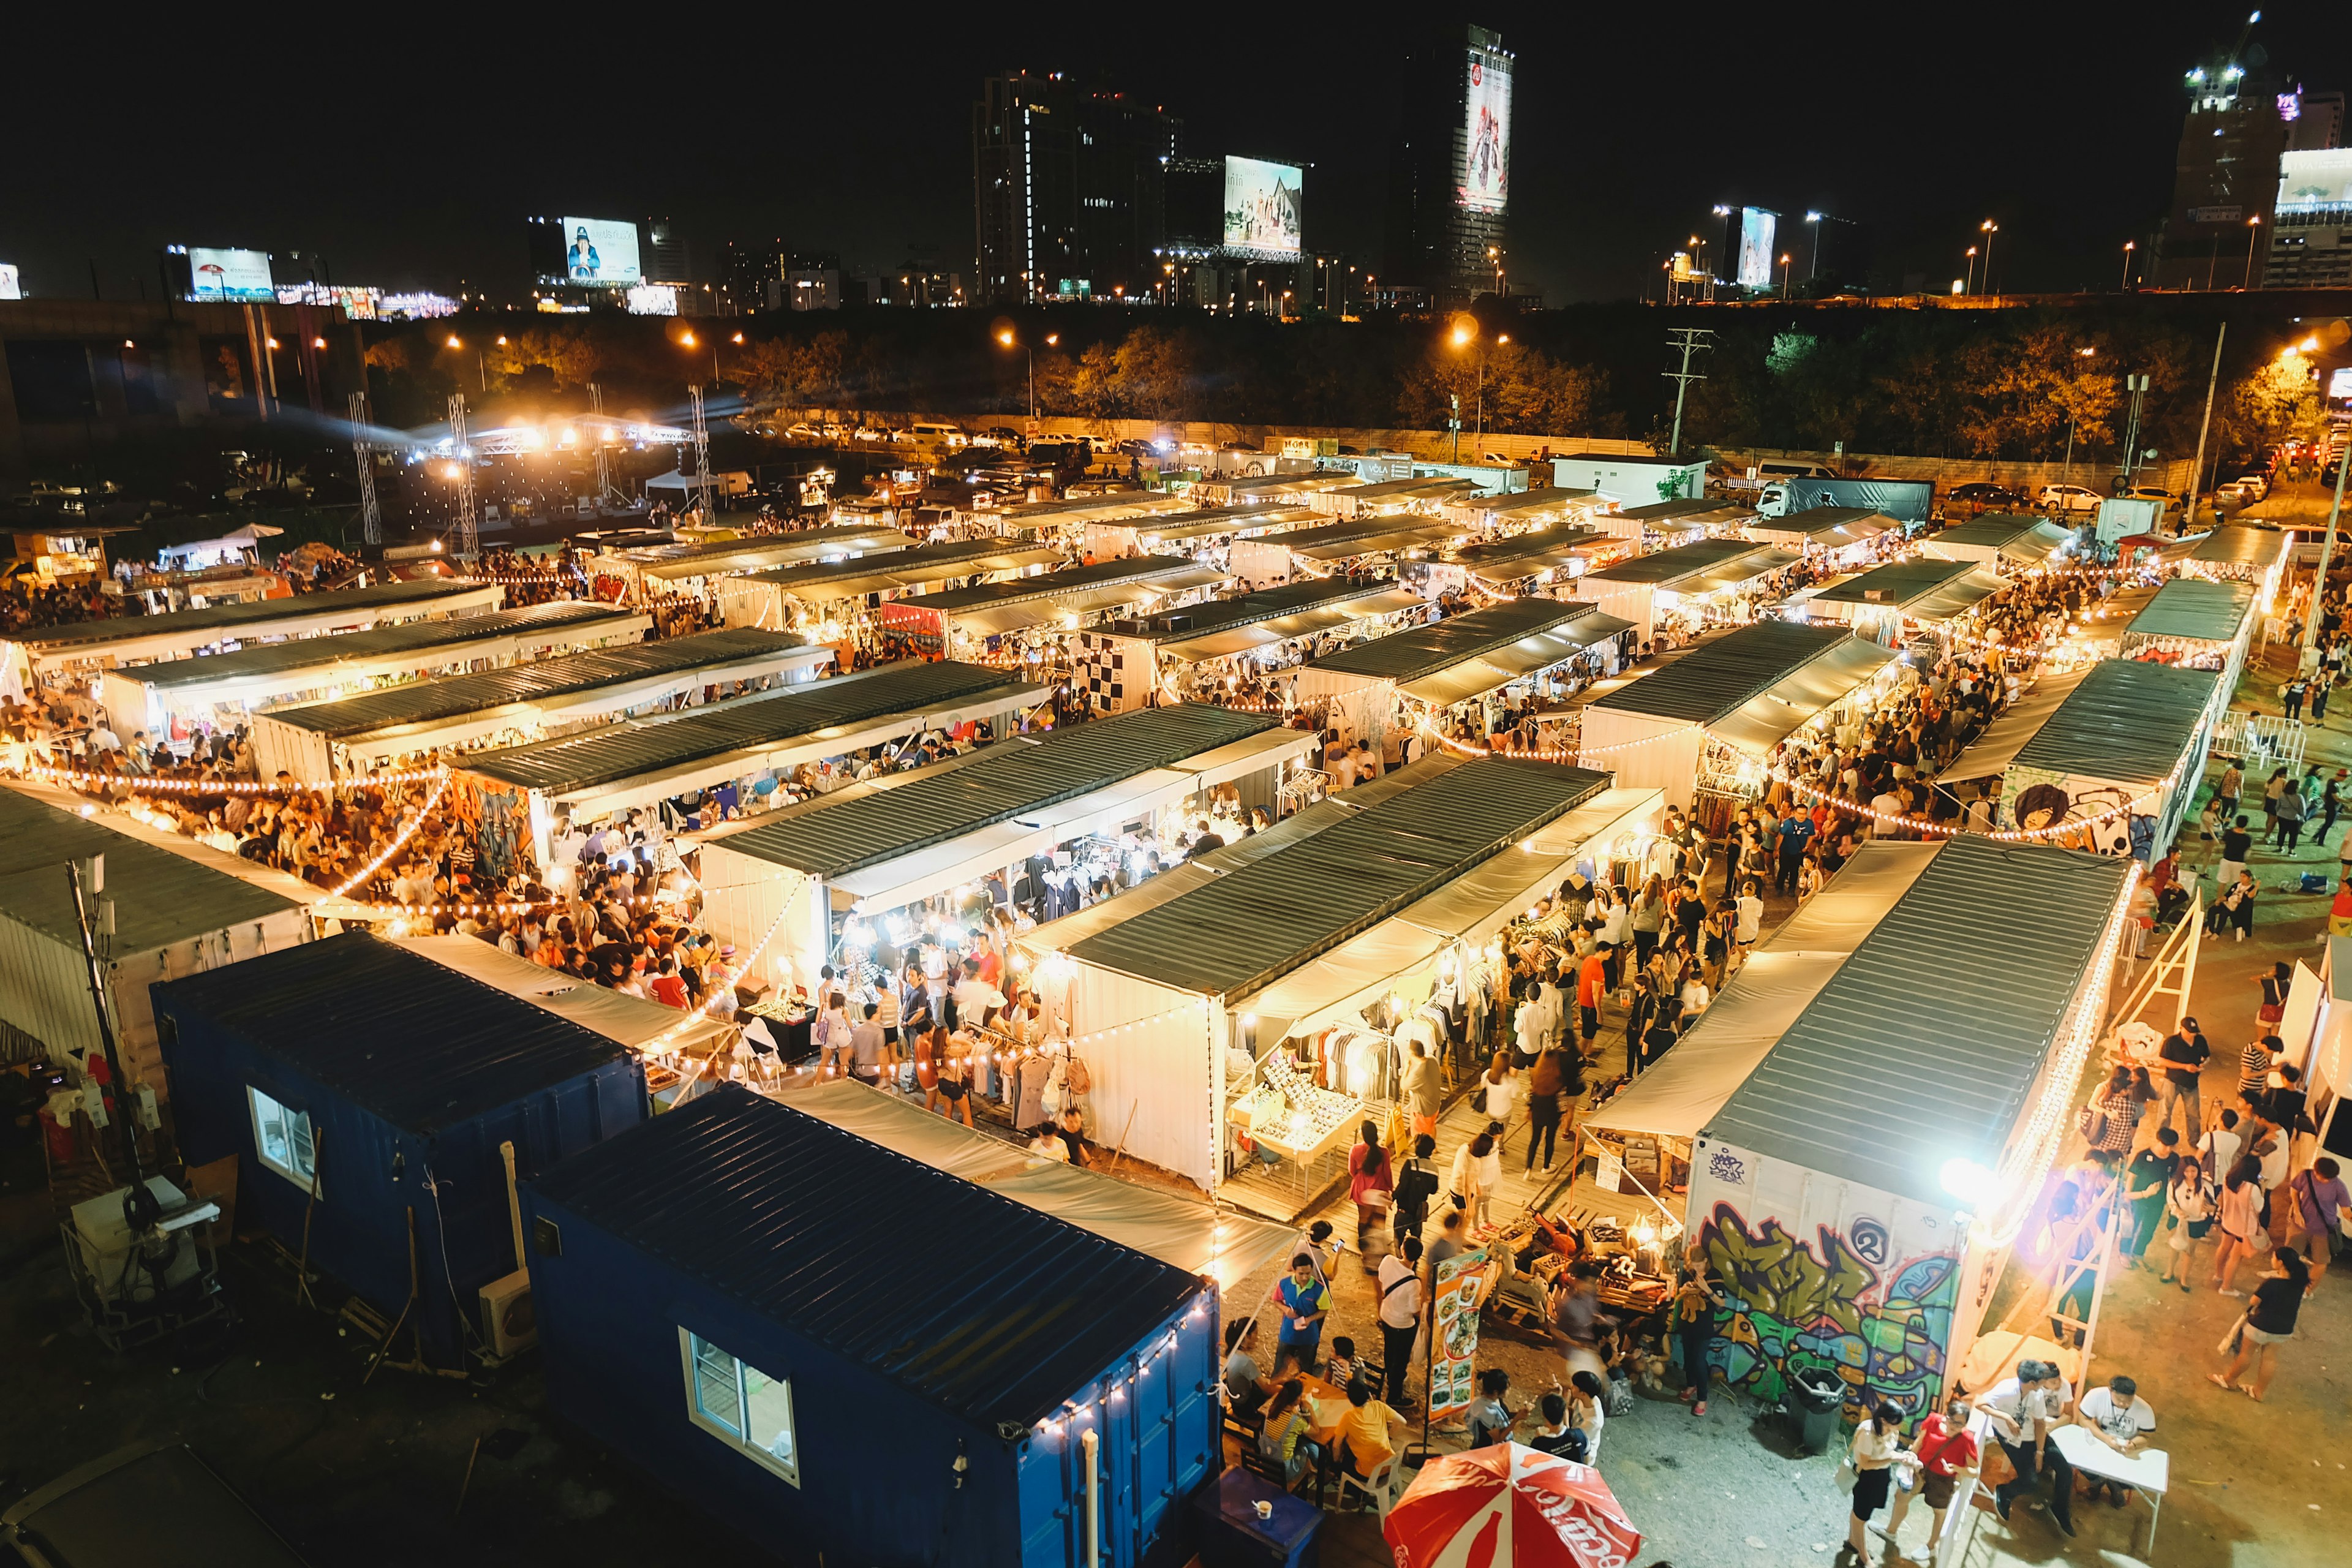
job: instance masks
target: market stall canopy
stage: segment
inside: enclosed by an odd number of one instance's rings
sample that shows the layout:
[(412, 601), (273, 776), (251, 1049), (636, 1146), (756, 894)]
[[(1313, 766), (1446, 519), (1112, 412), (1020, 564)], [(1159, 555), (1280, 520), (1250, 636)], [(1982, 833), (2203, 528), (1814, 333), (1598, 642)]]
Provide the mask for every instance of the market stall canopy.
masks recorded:
[(1326, 563), (1370, 553), (1431, 546), (1463, 534), (1463, 525), (1441, 521), (1406, 521), (1387, 517), (1362, 517), (1278, 536), (1273, 542), (1300, 561)]
[(1555, 531), (1539, 530), (1507, 540), (1465, 547), (1451, 558), (1473, 578), (1487, 584), (1507, 583), (1568, 565), (1593, 546), (1613, 547), (1620, 542), (1596, 529), (1580, 528)]
[(1941, 846), (1936, 842), (1874, 841), (1863, 845), (1830, 881), (1757, 949), (1698, 1020), (1624, 1091), (1584, 1117), (1587, 1126), (1618, 1131), (1693, 1137), (1710, 1121), (1870, 932), (1911, 887)]
[(2187, 552), (2188, 561), (2217, 566), (2241, 566), (2258, 571), (2266, 570), (2295, 548), (2295, 534), (2286, 530), (2242, 523), (2216, 528)]
[(159, 559), (188, 561), (200, 557), (222, 560), (233, 559), (249, 551), (257, 552), (262, 538), (283, 536), (285, 530), (266, 524), (248, 523), (226, 534), (215, 538), (163, 546), (158, 552)]
[(2074, 539), (2070, 530), (2040, 516), (2013, 514), (1989, 515), (1925, 536), (1921, 542), (1922, 554), (1937, 559), (1982, 559), (1988, 552), (2020, 566), (2032, 566), (2070, 547)]
[(1595, 700), (1591, 707), (1705, 726), (1717, 740), (1761, 755), (1811, 719), (1866, 683), (1895, 658), (1888, 649), (1834, 626), (1814, 626), (1794, 622), (1759, 621), (1703, 645), (1662, 668), (1623, 684)]
[(1921, 1203), (1950, 1205), (1938, 1173), (1954, 1158), (1994, 1170), (2078, 996), (2095, 979), (2090, 971), (2137, 867), (2123, 858), (1962, 837), (1938, 845), (1934, 858), (1703, 1129), (1708, 1139)]
[(1420, 596), (1389, 580), (1354, 580), (1334, 577), (1305, 579), (1230, 598), (1167, 610), (1140, 620), (1117, 622), (1100, 628), (1102, 634), (1156, 643), (1163, 652), (1186, 662), (1225, 656), (1423, 604)]
[(1583, 581), (1627, 584), (1644, 584), (1684, 594), (1701, 595), (1743, 583), (1795, 563), (1801, 556), (1741, 538), (1704, 540), (1627, 560), (1585, 574)]
[(1973, 560), (1916, 559), (1887, 563), (1843, 579), (1813, 594), (1808, 603), (1894, 608), (1913, 621), (1934, 626), (1958, 616), (2009, 585)]
[(2123, 629), (2126, 644), (2143, 639), (2165, 638), (2227, 644), (2236, 641), (2252, 616), (2256, 591), (2252, 584), (2242, 581), (2219, 582), (2184, 575), (2165, 583)]
[(2121, 589), (2105, 599), (2083, 625), (2083, 633), (2069, 639), (2096, 658), (2118, 658), (2123, 640), (2131, 623), (2152, 603), (2159, 589), (2144, 585)]
[(338, 680), (355, 681), (485, 658), (511, 657), (511, 651), (488, 646), (509, 638), (532, 644), (561, 638), (573, 644), (643, 635), (651, 622), (640, 614), (600, 604), (562, 601), (277, 643), (117, 670), (108, 678), (164, 693), (194, 693), (205, 700), (267, 699), (269, 695)]
[(1549, 826), (1609, 788), (1609, 774), (1557, 764), (1502, 759), (1430, 758), (1297, 814), (1274, 828), (1188, 863), (1186, 886), (1162, 895), (1172, 872), (1090, 910), (1024, 933), (1021, 944), (1034, 953), (1065, 951), (1074, 960), (1197, 994), (1233, 997), (1260, 989)]
[(1134, 489), (1087, 497), (1070, 497), (1054, 500), (1026, 503), (975, 515), (1003, 531), (1151, 516), (1190, 510), (1192, 501), (1176, 492)]
[(2126, 784), (2157, 785), (2180, 769), (2217, 698), (2220, 674), (2131, 660), (2105, 660), (2067, 674), (2046, 677), (1945, 771), (1945, 778), (1978, 778), (2019, 765)]
[(919, 606), (974, 637), (993, 636), (1130, 605), (1152, 603), (1168, 595), (1231, 580), (1228, 573), (1194, 564), (1189, 558), (1171, 555), (1108, 560), (923, 596)]
[(1037, 700), (1045, 692), (1010, 672), (951, 661), (896, 661), (867, 671), (841, 675), (672, 715), (625, 721), (581, 733), (467, 757), (458, 772), (509, 787), (534, 791), (556, 800), (639, 804), (760, 770), (795, 765)]
[(457, 973), (637, 1051), (675, 1028), (679, 1032), (658, 1047), (660, 1055), (682, 1048), (703, 1050), (732, 1033), (732, 1025), (707, 1016), (688, 1023), (687, 1014), (646, 998), (628, 995), (539, 964), (476, 937), (457, 935), (395, 938), (396, 944)]
[(1192, 512), (1182, 512), (1136, 522), (1132, 527), (1139, 542), (1153, 547), (1226, 535), (1246, 539), (1314, 521), (1324, 514), (1307, 508), (1264, 502), (1254, 502)]
[(1160, 651), (1174, 661), (1193, 662), (1219, 658), (1352, 625), (1357, 622), (1420, 606), (1427, 602), (1412, 590), (1390, 586), (1365, 593), (1360, 586), (1354, 595), (1293, 613), (1228, 628), (1196, 637), (1161, 644)]
[(763, 584), (808, 605), (908, 588), (919, 588), (968, 576), (1018, 571), (1060, 563), (1064, 553), (1057, 548), (1011, 543), (998, 538), (929, 544), (867, 558), (803, 564), (746, 574), (744, 582)]
[(1868, 508), (1822, 507), (1775, 517), (1759, 517), (1748, 525), (1751, 531), (1759, 533), (1799, 536), (1814, 547), (1834, 549), (1868, 541), (1888, 531), (1902, 532), (1906, 525), (1900, 521)]
[(1232, 1289), (1263, 1267), (1295, 1251), (1298, 1235), (1293, 1228), (1254, 1219), (1166, 1191), (1029, 1154), (992, 1134), (966, 1128), (856, 1082), (841, 1080), (787, 1094), (784, 1104), (908, 1158), (961, 1178), (1094, 1234)]
[(665, 581), (703, 576), (725, 575), (853, 555), (871, 554), (913, 548), (917, 541), (891, 527), (876, 524), (849, 524), (783, 533), (631, 550), (611, 558), (647, 578)]
[(1475, 496), (1447, 503), (1440, 510), (1457, 520), (1496, 526), (1558, 522), (1589, 511), (1606, 511), (1611, 504), (1594, 489), (1559, 487), (1500, 494)]
[(1454, 942), (1481, 942), (1541, 898), (1549, 896), (1580, 859), (1606, 860), (1610, 845), (1627, 833), (1655, 829), (1664, 811), (1663, 791), (1612, 788), (1599, 794), (1393, 916), (1296, 968), (1263, 988), (1227, 995), (1227, 1005), (1247, 1007), (1258, 1016), (1261, 1039), (1270, 1040), (1346, 1020), (1427, 967)]
[(986, 871), (1047, 850), (1071, 835), (1065, 828), (1160, 797), (1182, 798), (1306, 748), (1315, 738), (1281, 725), (1270, 716), (1199, 704), (1178, 704), (1097, 720), (1068, 730), (1009, 737), (994, 745), (940, 765), (856, 784), (707, 838), (740, 854), (826, 879), (875, 907), (896, 907), (891, 894), (916, 880), (959, 879), (944, 870), (972, 862)]
[(1416, 699), (1442, 708), (1498, 688), (1572, 658), (1594, 643), (1629, 628), (1630, 623), (1603, 614), (1589, 604), (1533, 597), (1508, 600), (1424, 626), (1407, 629), (1322, 658), (1300, 672), (1302, 696), (1383, 681)]
[(80, 661), (129, 660), (179, 657), (219, 641), (306, 637), (318, 633), (493, 608), (502, 603), (506, 590), (496, 583), (436, 579), (295, 595), (150, 616), (111, 618), (20, 629), (6, 639), (26, 650), (37, 671)]
[(489, 670), (393, 686), (339, 700), (273, 710), (269, 720), (339, 741), (506, 710), (545, 705), (561, 710), (618, 689), (633, 700), (652, 700), (656, 691), (672, 686), (718, 684), (759, 673), (831, 660), (831, 648), (810, 647), (791, 635), (751, 628), (737, 628), (572, 653)]
[(1625, 509), (1616, 515), (1639, 522), (1646, 528), (1672, 529), (1743, 524), (1757, 517), (1753, 508), (1716, 498), (1679, 498)]

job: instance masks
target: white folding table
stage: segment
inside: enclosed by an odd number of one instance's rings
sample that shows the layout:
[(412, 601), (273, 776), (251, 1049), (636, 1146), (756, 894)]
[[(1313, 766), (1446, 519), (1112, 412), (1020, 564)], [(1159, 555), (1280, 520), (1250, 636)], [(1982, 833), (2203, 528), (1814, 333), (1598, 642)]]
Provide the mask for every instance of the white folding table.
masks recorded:
[(2071, 1423), (2053, 1430), (2049, 1436), (2071, 1466), (2088, 1476), (2131, 1486), (2147, 1496), (2151, 1505), (2151, 1522), (2147, 1550), (2139, 1554), (2145, 1562), (2152, 1555), (2154, 1540), (2168, 1480), (2168, 1455), (2163, 1450), (2147, 1449), (2135, 1454), (2118, 1453), (2081, 1425)]

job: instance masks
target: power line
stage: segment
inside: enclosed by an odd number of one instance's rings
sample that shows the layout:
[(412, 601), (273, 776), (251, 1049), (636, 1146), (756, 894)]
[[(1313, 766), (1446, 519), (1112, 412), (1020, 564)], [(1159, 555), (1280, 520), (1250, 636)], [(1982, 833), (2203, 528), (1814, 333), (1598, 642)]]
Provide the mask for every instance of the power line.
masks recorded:
[(1692, 381), (1708, 379), (1706, 375), (1692, 371), (1690, 367), (1693, 353), (1712, 348), (1713, 329), (1685, 327), (1670, 329), (1668, 348), (1681, 350), (1680, 369), (1663, 372), (1663, 376), (1677, 381), (1677, 391), (1668, 457), (1678, 457), (1680, 434), (1687, 387)]

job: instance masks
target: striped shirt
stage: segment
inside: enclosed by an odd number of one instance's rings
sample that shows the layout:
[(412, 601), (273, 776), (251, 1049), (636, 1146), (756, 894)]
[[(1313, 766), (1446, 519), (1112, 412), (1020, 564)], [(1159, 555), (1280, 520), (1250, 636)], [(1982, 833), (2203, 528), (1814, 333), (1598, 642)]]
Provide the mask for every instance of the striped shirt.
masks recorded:
[(2263, 1087), (2272, 1065), (2272, 1056), (2268, 1047), (2258, 1040), (2249, 1043), (2243, 1049), (2239, 1081), (2242, 1096)]

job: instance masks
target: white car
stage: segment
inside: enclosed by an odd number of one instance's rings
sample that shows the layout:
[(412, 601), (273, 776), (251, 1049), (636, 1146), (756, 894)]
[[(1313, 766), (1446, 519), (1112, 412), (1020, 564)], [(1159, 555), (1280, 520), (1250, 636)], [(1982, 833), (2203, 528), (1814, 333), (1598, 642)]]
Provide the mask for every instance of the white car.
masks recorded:
[(814, 442), (822, 439), (820, 431), (814, 426), (805, 422), (797, 422), (788, 426), (782, 434), (787, 440)]
[(2042, 487), (2037, 497), (2038, 505), (2043, 509), (2063, 512), (2096, 512), (2102, 498), (2099, 493), (2084, 487), (2067, 484), (2054, 484)]
[(887, 442), (892, 438), (891, 433), (879, 427), (866, 426), (860, 426), (853, 432), (853, 438), (857, 441), (875, 443)]

